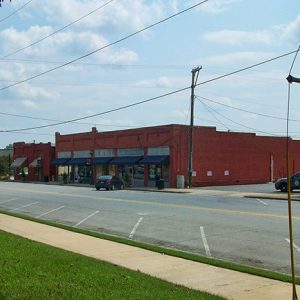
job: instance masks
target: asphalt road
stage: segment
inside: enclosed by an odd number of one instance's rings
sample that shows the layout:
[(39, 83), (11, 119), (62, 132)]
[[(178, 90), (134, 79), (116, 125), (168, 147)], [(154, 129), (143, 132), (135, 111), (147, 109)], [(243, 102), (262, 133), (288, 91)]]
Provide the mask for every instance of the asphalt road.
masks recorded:
[[(36, 218), (48, 220), (76, 227), (112, 234), (131, 239), (177, 249), (280, 272), (290, 273), (290, 265), (287, 208), (287, 202), (278, 200), (252, 199), (233, 196), (227, 193), (215, 195), (209, 195), (206, 190), (198, 190), (197, 193), (183, 194), (156, 193), (136, 191), (97, 191), (92, 188), (22, 183), (0, 182), (0, 209), (29, 215)], [(300, 274), (300, 203), (296, 201), (293, 205), (294, 237), (296, 272)], [(263, 188), (253, 185), (246, 187), (254, 192)], [(225, 188), (226, 192), (231, 189)]]

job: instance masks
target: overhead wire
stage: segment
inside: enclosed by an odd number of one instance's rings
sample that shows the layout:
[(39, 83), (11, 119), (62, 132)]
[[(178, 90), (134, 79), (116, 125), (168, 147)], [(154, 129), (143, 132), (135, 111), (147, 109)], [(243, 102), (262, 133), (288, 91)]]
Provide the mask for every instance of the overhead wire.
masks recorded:
[(12, 13), (1, 19), (0, 18), (0, 23), (6, 20), (14, 15), (24, 8), (26, 6), (32, 2), (34, 0), (30, 0), (16, 10), (12, 12)]
[[(211, 99), (205, 97), (199, 96), (198, 97), (206, 101), (214, 103), (232, 109), (244, 112), (255, 115), (264, 117), (269, 118), (285, 121), (287, 119), (283, 117), (278, 117), (266, 114), (255, 112), (248, 110), (236, 107), (215, 101)], [(300, 122), (300, 120), (293, 119), (294, 122)]]
[(293, 51), (286, 53), (283, 54), (258, 63), (252, 65), (232, 72), (210, 79), (197, 84), (194, 86), (197, 86), (209, 83), (217, 80), (222, 79), (235, 74), (257, 67), (266, 63), (288, 56), (297, 52), (299, 50), (293, 50)]
[[(217, 114), (223, 117), (223, 118), (228, 120), (233, 123), (243, 127), (254, 131), (257, 132), (273, 136), (278, 137), (279, 137), (278, 135), (268, 132), (260, 130), (256, 128), (250, 127), (243, 124), (235, 121), (227, 117), (219, 112), (215, 110), (211, 107), (206, 104), (207, 106)], [(196, 96), (196, 99), (201, 103), (203, 103), (203, 101)]]
[(3, 60), (11, 56), (20, 52), (33, 46), (62, 31), (78, 22), (94, 13), (99, 10), (103, 8), (115, 0), (111, 0), (107, 2), (96, 8), (80, 18), (75, 20), (59, 29), (55, 31), (48, 35), (47, 35), (40, 39), (30, 44), (12, 52), (4, 56), (0, 57), (0, 60)]
[(209, 1), (210, 0), (204, 0), (202, 1), (197, 3), (191, 6), (172, 15), (145, 27), (113, 42), (105, 45), (101, 47), (83, 55), (67, 62), (60, 65), (47, 70), (40, 73), (19, 81), (13, 84), (0, 88), (0, 91), (2, 91), (15, 86), (29, 81), (59, 69), (72, 64), (76, 62), (92, 55), (107, 48), (117, 44), (124, 41), (145, 31), (178, 16), (195, 8)]
[[(202, 104), (206, 109), (213, 117), (214, 119), (222, 125), (228, 130), (230, 130), (230, 128), (218, 118), (217, 118), (213, 112), (213, 110), (206, 104), (207, 103), (201, 102)], [(199, 97), (198, 98), (199, 100)]]
[[(62, 122), (62, 120), (45, 118), (38, 117), (25, 115), (8, 113), (4, 112), (0, 112), (0, 115), (6, 116), (23, 118), (37, 120), (55, 122)], [(68, 122), (80, 125), (97, 125), (101, 126), (125, 128), (129, 128), (131, 126), (121, 125), (113, 125), (100, 123), (90, 122), (85, 122), (73, 121), (75, 122)]]
[[(49, 127), (70, 123), (81, 120), (88, 119), (93, 117), (111, 113), (117, 111), (140, 105), (146, 103), (175, 94), (181, 92), (185, 91), (190, 89), (190, 86), (182, 88), (164, 94), (140, 101), (127, 105), (122, 106), (117, 108), (94, 114), (88, 115), (82, 117), (64, 121), (46, 125), (32, 127), (26, 128), (13, 129), (13, 131), (23, 131), (35, 129), (39, 129)], [(256, 64), (251, 65), (235, 71), (204, 81), (198, 83), (197, 86), (206, 84), (206, 83), (214, 81), (249, 69), (260, 65), (265, 64), (292, 54), (298, 50), (296, 50), (278, 56), (261, 62)], [(10, 130), (0, 130), (0, 132), (10, 132)]]
[(190, 89), (190, 87), (186, 87), (186, 88), (179, 89), (175, 91), (169, 92), (159, 96), (153, 97), (149, 99), (144, 100), (112, 109), (102, 112), (90, 115), (77, 118), (71, 120), (63, 121), (52, 124), (38, 126), (32, 127), (24, 128), (9, 130), (0, 130), (0, 132), (20, 131), (24, 131), (28, 130), (45, 128), (50, 127), (56, 126), (82, 120), (87, 119), (98, 116), (103, 115), (122, 110), (128, 108), (136, 106), (156, 100), (165, 97)]

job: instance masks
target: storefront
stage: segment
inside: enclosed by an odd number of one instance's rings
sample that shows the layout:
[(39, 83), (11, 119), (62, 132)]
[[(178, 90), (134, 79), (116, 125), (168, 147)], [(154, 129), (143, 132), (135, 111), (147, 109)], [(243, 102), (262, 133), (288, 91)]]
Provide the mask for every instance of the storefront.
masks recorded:
[[(65, 135), (56, 134), (56, 153), (65, 152), (71, 152), (70, 157), (57, 157), (71, 160), (62, 162), (65, 166), (59, 166), (59, 170), (67, 171), (71, 179), (79, 183), (91, 182), (101, 175), (119, 175), (128, 181), (128, 185), (154, 187), (158, 178), (164, 180), (165, 186), (176, 187), (179, 179), (187, 187), (188, 177), (189, 133), (189, 126), (181, 125), (167, 125), (106, 132), (98, 132), (95, 127), (89, 132)], [(265, 183), (285, 175), (285, 138), (275, 137), (257, 136), (253, 133), (222, 132), (213, 127), (204, 127), (194, 126), (193, 164), (193, 176), (192, 180), (193, 186), (223, 185), (234, 184)], [(292, 172), (300, 171), (300, 140), (290, 140), (290, 149)], [(77, 155), (81, 152), (86, 154)]]
[(23, 142), (18, 142), (13, 144), (13, 161), (10, 167), (13, 171), (15, 180), (30, 181), (40, 181), (47, 182), (53, 179), (55, 173), (55, 169), (51, 162), (55, 156), (55, 147), (50, 144), (52, 143), (32, 143), (28, 144)]

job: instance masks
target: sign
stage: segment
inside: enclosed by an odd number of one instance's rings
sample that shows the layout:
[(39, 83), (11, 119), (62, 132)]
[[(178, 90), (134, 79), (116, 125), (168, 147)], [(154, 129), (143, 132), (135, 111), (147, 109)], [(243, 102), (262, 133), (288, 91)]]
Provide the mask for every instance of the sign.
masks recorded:
[(196, 177), (197, 173), (196, 175), (196, 171), (192, 171), (192, 176), (195, 177)]

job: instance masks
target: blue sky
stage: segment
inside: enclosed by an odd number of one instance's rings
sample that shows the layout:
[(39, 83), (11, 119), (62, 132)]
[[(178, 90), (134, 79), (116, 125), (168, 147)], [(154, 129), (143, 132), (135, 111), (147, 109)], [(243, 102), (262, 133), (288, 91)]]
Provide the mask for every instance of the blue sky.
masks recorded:
[[(34, 79), (1, 91), (0, 130), (9, 130), (33, 127), (55, 123), (51, 121), (26, 118), (22, 116), (55, 120), (68, 120), (110, 110), (183, 88), (191, 86), (191, 69), (199, 65), (203, 67), (199, 75), (198, 82), (202, 82), (277, 56), (297, 49), (300, 42), (300, 18), (299, 1), (269, 0), (209, 0), (204, 4), (142, 33), (70, 65)], [(8, 57), (0, 60), (0, 88), (13, 84), (79, 57), (193, 5), (199, 1), (185, 1), (167, 0), (163, 1), (121, 0), (73, 0), (51, 1), (5, 0), (0, 11), (0, 52), (2, 57), (39, 40), (107, 3), (108, 4), (75, 24), (35, 45)], [(209, 83), (198, 86), (195, 91), (198, 98), (195, 103), (195, 125), (214, 126), (223, 131), (255, 132), (260, 135), (285, 135), (286, 122), (277, 118), (285, 118), (287, 110), (287, 77), (294, 55), (290, 55), (279, 60)], [(57, 131), (63, 134), (88, 131), (95, 125), (99, 131), (115, 130), (175, 123), (189, 124), (190, 90), (116, 112), (87, 119), (78, 124), (73, 123), (39, 129), (28, 130), (17, 133), (1, 133), (0, 148), (17, 141), (34, 142), (55, 142), (54, 136)], [(291, 113), (290, 134), (293, 138), (300, 138), (300, 85), (291, 84)], [(300, 54), (295, 63), (292, 74), (300, 78)], [(29, 1), (29, 3), (17, 13), (3, 21), (3, 19)], [(276, 118), (268, 118), (259, 114), (271, 115)]]

